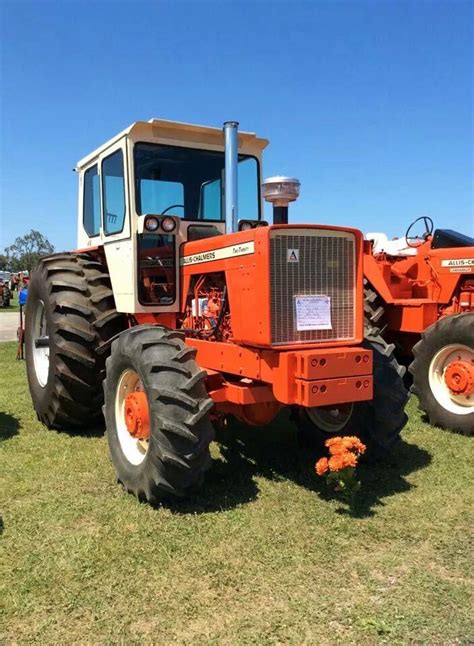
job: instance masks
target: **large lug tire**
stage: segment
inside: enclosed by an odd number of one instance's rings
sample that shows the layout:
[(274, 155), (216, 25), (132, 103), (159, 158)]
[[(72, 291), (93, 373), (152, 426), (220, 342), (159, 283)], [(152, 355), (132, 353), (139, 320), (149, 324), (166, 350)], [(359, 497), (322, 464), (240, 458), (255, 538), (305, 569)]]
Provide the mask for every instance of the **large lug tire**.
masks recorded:
[(365, 336), (364, 347), (373, 351), (373, 400), (346, 405), (311, 409), (298, 408), (296, 419), (302, 443), (311, 450), (320, 451), (326, 440), (333, 436), (348, 435), (356, 435), (363, 440), (372, 456), (382, 455), (390, 451), (398, 443), (400, 434), (408, 419), (404, 409), (410, 394), (405, 387), (403, 378), (406, 369), (397, 362), (394, 355), (395, 345), (385, 342), (377, 325), (383, 317), (384, 311), (376, 293), (366, 287), (365, 292)]
[[(118, 479), (127, 491), (140, 499), (155, 503), (167, 498), (186, 496), (201, 484), (204, 474), (211, 464), (209, 446), (215, 435), (208, 414), (214, 404), (207, 394), (205, 384), (206, 372), (200, 369), (195, 360), (196, 349), (186, 346), (183, 333), (156, 326), (143, 325), (123, 332), (112, 344), (111, 356), (107, 359), (104, 386), (105, 402), (104, 413), (111, 457)], [(146, 394), (148, 427), (147, 440), (137, 439), (130, 433), (126, 423), (124, 397), (135, 390)]]
[(383, 337), (389, 343), (394, 342), (394, 355), (399, 363), (403, 371), (405, 387), (410, 391), (410, 387), (412, 383), (411, 375), (407, 370), (410, 360), (403, 347), (396, 342), (396, 338), (390, 338), (390, 333), (386, 332), (387, 324), (385, 314), (385, 302), (371, 286), (367, 279), (364, 279), (364, 310), (366, 325), (366, 332), (369, 330)]
[(374, 289), (373, 290), (367, 280), (364, 278), (364, 313), (366, 324), (366, 329), (372, 329), (376, 328), (381, 333), (383, 327), (385, 310), (383, 301)]
[(419, 408), (425, 412), (431, 424), (467, 435), (474, 435), (474, 395), (467, 396), (450, 390), (445, 380), (447, 367), (454, 362), (461, 360), (471, 365), (471, 376), (474, 365), (474, 313), (463, 313), (444, 317), (423, 331), (421, 340), (413, 347), (414, 359), (408, 370), (413, 374), (412, 392), (418, 396)]
[(97, 348), (125, 328), (124, 317), (116, 312), (109, 276), (105, 267), (87, 254), (62, 253), (43, 258), (31, 276), (25, 318), (25, 347), (28, 382), (33, 404), (39, 420), (49, 428), (65, 429), (92, 426), (100, 420), (103, 401), (102, 382), (106, 356), (97, 353)]

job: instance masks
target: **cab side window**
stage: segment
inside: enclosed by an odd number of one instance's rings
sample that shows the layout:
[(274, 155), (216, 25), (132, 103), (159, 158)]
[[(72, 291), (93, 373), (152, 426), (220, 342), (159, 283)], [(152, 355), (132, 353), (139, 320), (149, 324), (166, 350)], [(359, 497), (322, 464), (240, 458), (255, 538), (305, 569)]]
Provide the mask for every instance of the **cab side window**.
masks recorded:
[(85, 171), (84, 176), (83, 211), (83, 225), (85, 230), (90, 237), (98, 236), (100, 232), (100, 191), (98, 169), (97, 165), (95, 165)]
[(104, 224), (105, 234), (110, 235), (119, 233), (123, 230), (126, 210), (125, 201), (125, 193), (123, 155), (122, 150), (118, 150), (102, 161), (102, 180), (103, 198)]

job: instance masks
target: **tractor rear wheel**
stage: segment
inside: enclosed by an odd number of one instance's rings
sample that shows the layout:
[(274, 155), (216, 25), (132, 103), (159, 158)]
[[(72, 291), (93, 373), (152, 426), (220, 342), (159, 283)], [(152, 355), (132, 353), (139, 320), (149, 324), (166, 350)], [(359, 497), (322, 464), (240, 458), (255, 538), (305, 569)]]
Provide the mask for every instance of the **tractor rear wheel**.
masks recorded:
[(49, 428), (68, 428), (94, 425), (100, 419), (103, 400), (102, 383), (105, 357), (97, 353), (97, 348), (125, 327), (123, 315), (117, 313), (106, 267), (87, 254), (62, 253), (43, 258), (32, 275), (29, 286), (25, 320), (25, 344), (27, 373), (31, 397), (39, 420)]
[(423, 331), (421, 340), (413, 347), (414, 359), (408, 370), (413, 374), (413, 384), (412, 391), (418, 396), (420, 409), (425, 412), (431, 424), (467, 435), (474, 435), (474, 313), (463, 313), (444, 317)]
[(213, 403), (207, 394), (205, 384), (206, 372), (200, 369), (195, 360), (196, 349), (186, 346), (183, 333), (156, 326), (142, 325), (123, 332), (112, 344), (112, 352), (106, 363), (106, 377), (104, 383), (105, 404), (104, 410), (110, 454), (119, 480), (127, 491), (140, 499), (155, 503), (170, 497), (183, 497), (199, 486), (211, 462), (209, 446), (215, 434), (208, 415)]
[(296, 417), (302, 443), (311, 450), (320, 451), (325, 441), (331, 437), (343, 435), (356, 435), (367, 445), (369, 454), (373, 457), (389, 452), (399, 440), (400, 433), (408, 420), (404, 410), (409, 395), (403, 383), (404, 368), (398, 364), (393, 354), (394, 346), (386, 343), (377, 329), (366, 324), (366, 336), (363, 347), (373, 350), (373, 363), (374, 367), (373, 378), (373, 400), (336, 406), (318, 407), (308, 409), (300, 408)]

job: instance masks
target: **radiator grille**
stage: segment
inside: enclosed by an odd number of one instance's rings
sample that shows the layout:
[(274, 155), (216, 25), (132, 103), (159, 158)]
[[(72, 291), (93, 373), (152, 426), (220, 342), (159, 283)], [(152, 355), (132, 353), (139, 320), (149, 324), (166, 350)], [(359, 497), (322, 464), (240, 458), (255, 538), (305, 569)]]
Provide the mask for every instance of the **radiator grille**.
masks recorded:
[[(355, 283), (356, 279), (355, 260), (355, 237), (350, 233), (326, 230), (300, 230), (273, 230), (270, 235), (270, 279), (272, 344), (312, 343), (334, 340), (345, 340), (355, 338)], [(325, 295), (331, 298), (331, 319), (332, 329), (297, 331), (295, 296), (312, 296)], [(288, 262), (289, 250), (297, 250), (298, 262)]]

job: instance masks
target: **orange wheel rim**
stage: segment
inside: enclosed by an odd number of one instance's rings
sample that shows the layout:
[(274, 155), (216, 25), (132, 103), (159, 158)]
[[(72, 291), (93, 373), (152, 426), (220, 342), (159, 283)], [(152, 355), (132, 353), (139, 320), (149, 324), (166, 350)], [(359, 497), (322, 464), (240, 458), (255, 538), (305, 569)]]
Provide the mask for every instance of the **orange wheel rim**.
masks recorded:
[(127, 395), (125, 402), (124, 411), (125, 421), (127, 429), (131, 436), (139, 440), (148, 440), (150, 435), (149, 412), (149, 408), (146, 394), (142, 391), (137, 391)]
[(474, 366), (468, 362), (463, 360), (458, 360), (450, 363), (446, 369), (444, 376), (446, 384), (450, 391), (458, 395), (464, 395), (469, 396), (474, 394)]

